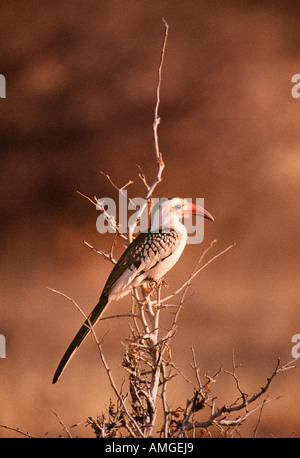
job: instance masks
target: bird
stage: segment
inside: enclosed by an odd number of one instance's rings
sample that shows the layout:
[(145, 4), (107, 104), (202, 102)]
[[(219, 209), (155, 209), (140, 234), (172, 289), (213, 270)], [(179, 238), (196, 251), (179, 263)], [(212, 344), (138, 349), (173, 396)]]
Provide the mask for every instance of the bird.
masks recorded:
[(52, 381), (53, 384), (57, 382), (68, 363), (80, 346), (101, 316), (103, 312), (112, 301), (119, 300), (131, 292), (133, 288), (144, 285), (149, 281), (156, 282), (163, 278), (168, 271), (177, 263), (186, 245), (187, 239), (187, 231), (182, 221), (183, 217), (195, 215), (214, 221), (213, 216), (203, 208), (185, 199), (178, 197), (162, 198), (154, 207), (151, 214), (151, 226), (145, 231), (141, 232), (127, 247), (115, 265), (107, 279), (98, 302), (77, 333), (64, 354), (57, 368)]

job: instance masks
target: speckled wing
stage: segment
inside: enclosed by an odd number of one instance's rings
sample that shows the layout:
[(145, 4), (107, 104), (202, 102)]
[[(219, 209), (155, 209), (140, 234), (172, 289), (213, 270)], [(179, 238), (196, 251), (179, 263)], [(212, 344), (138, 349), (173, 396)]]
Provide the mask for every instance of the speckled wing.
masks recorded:
[(103, 294), (109, 294), (118, 295), (125, 287), (130, 287), (136, 278), (143, 275), (144, 278), (153, 279), (152, 274), (153, 270), (156, 266), (174, 253), (180, 244), (181, 236), (177, 231), (171, 229), (165, 232), (164, 231), (156, 232), (143, 232), (138, 235), (128, 247), (122, 255), (109, 276), (103, 290)]

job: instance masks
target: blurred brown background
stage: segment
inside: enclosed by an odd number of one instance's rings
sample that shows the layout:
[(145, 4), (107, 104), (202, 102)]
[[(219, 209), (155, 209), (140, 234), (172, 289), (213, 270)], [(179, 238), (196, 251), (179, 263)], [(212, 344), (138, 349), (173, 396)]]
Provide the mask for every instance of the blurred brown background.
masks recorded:
[[(166, 167), (155, 196), (178, 195), (185, 197), (204, 197), (206, 207), (215, 217), (215, 223), (206, 223), (204, 244), (187, 247), (181, 261), (167, 277), (171, 290), (187, 278), (202, 251), (215, 238), (218, 242), (208, 256), (216, 254), (234, 242), (236, 247), (212, 264), (194, 281), (190, 291), (193, 295), (180, 315), (179, 328), (172, 345), (173, 361), (192, 379), (190, 346), (194, 346), (201, 371), (213, 373), (222, 365), (230, 370), (232, 348), (239, 364), (240, 383), (247, 393), (258, 391), (272, 372), (279, 356), (284, 363), (291, 360), (292, 336), (300, 331), (299, 304), (300, 154), (300, 100), (291, 97), (291, 77), (300, 71), (300, 5), (298, 1), (151, 1), (1, 1), (0, 8), (0, 71), (7, 80), (7, 99), (0, 99), (1, 197), (1, 288), (0, 333), (6, 336), (8, 358), (0, 360), (0, 423), (27, 431), (38, 437), (59, 435), (63, 430), (51, 410), (55, 410), (68, 426), (103, 412), (112, 394), (95, 346), (90, 340), (85, 343), (56, 385), (50, 384), (57, 363), (82, 321), (81, 316), (67, 300), (47, 290), (49, 286), (70, 295), (88, 312), (96, 303), (111, 266), (82, 244), (83, 240), (103, 249), (109, 248), (111, 238), (97, 233), (95, 224), (98, 214), (89, 202), (76, 194), (76, 189), (88, 195), (117, 197), (117, 192), (98, 171), (104, 170), (120, 187), (131, 179), (135, 182), (129, 189), (131, 196), (144, 196), (144, 189), (137, 175), (136, 162), (142, 167), (150, 182), (156, 173), (152, 143), (152, 127), (158, 66), (163, 35), (162, 15), (170, 25), (161, 91), (159, 140)], [(300, 437), (300, 408), (299, 367), (276, 377), (268, 395), (282, 397), (264, 407), (257, 437)], [(111, 329), (104, 342), (106, 358), (120, 381), (125, 372), (119, 367), (123, 349), (119, 339), (125, 339), (129, 330), (126, 320), (119, 319), (97, 325), (98, 336)], [(192, 394), (192, 388), (179, 375), (170, 387), (168, 399), (174, 408)], [(236, 400), (237, 394), (230, 377), (224, 375), (215, 388), (219, 404)], [(240, 429), (243, 436), (252, 436), (257, 420), (257, 414)], [(114, 305), (116, 311), (127, 311), (127, 304), (123, 301)], [(18, 435), (0, 428), (0, 437), (10, 437)], [(72, 434), (91, 435), (87, 427)]]

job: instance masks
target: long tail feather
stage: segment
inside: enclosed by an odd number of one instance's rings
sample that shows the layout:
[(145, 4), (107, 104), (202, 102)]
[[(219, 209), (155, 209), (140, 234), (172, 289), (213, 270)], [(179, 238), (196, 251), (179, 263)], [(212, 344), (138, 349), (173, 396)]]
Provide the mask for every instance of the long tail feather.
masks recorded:
[(106, 306), (108, 302), (108, 295), (102, 294), (99, 301), (95, 307), (77, 333), (63, 356), (58, 366), (54, 375), (52, 383), (56, 383), (68, 363), (78, 349), (81, 344), (90, 332), (90, 325), (94, 325), (100, 317), (101, 314)]

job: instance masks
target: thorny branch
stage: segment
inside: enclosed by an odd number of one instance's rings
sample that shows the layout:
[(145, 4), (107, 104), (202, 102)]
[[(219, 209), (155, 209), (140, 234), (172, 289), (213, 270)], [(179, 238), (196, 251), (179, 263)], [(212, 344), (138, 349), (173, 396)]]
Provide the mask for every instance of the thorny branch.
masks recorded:
[[(281, 361), (278, 359), (276, 366), (271, 376), (267, 378), (266, 384), (260, 388), (260, 390), (247, 399), (247, 394), (241, 391), (239, 382), (236, 375), (236, 367), (233, 368), (232, 376), (237, 383), (238, 389), (241, 394), (242, 402), (238, 404), (235, 402), (229, 405), (224, 405), (219, 408), (215, 408), (214, 398), (211, 399), (211, 413), (208, 419), (204, 421), (190, 421), (187, 414), (178, 431), (176, 430), (178, 437), (195, 428), (202, 428), (207, 429), (212, 426), (218, 427), (224, 436), (232, 435), (237, 426), (239, 426), (247, 417), (258, 409), (263, 407), (266, 403), (278, 398), (268, 399), (264, 399), (262, 403), (256, 405), (249, 410), (249, 406), (255, 402), (259, 398), (269, 389), (270, 384), (276, 375), (282, 372), (295, 367), (293, 364), (295, 360), (293, 360), (281, 366)], [(206, 387), (201, 387), (203, 406), (207, 406), (209, 400), (206, 396)], [(229, 417), (230, 413), (244, 411), (244, 414), (232, 419)], [(228, 372), (221, 369), (219, 373), (224, 372)], [(215, 381), (215, 376), (209, 382)], [(223, 430), (225, 426), (227, 430)], [(257, 424), (255, 429), (257, 431)]]

